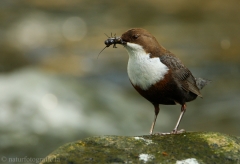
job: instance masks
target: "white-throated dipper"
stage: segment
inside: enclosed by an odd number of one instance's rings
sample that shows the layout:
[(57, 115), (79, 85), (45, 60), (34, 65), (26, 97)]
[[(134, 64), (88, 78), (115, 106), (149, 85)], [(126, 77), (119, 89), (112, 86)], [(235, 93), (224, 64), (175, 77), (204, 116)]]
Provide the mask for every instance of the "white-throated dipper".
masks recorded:
[(182, 130), (178, 131), (178, 127), (181, 120), (186, 110), (186, 103), (195, 99), (202, 96), (199, 90), (203, 88), (209, 81), (201, 78), (195, 78), (189, 70), (182, 63), (175, 55), (160, 45), (154, 36), (144, 29), (138, 28), (133, 28), (124, 33), (123, 33), (121, 37), (110, 37), (105, 41), (106, 47), (108, 47), (113, 44), (116, 49), (116, 44), (120, 44), (125, 47), (129, 55), (127, 70), (130, 81), (133, 86), (138, 92), (141, 95), (153, 104), (155, 111), (155, 116), (150, 130), (150, 134), (153, 134), (153, 132), (157, 117), (160, 109), (158, 104), (170, 105), (181, 104), (181, 112), (179, 118), (175, 127), (171, 133), (174, 134), (181, 133)]

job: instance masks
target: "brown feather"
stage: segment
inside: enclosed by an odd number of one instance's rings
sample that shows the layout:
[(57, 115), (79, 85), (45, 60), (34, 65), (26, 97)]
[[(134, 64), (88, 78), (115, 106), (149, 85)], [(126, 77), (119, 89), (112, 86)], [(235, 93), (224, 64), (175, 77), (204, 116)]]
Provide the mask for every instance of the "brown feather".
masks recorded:
[(181, 88), (188, 92), (190, 91), (191, 92), (201, 97), (203, 97), (202, 96), (197, 86), (196, 87), (196, 83), (195, 79), (192, 74), (181, 62), (177, 57), (169, 52), (166, 54), (162, 54), (160, 57), (161, 62), (168, 66), (172, 71), (172, 74), (174, 78), (180, 85)]

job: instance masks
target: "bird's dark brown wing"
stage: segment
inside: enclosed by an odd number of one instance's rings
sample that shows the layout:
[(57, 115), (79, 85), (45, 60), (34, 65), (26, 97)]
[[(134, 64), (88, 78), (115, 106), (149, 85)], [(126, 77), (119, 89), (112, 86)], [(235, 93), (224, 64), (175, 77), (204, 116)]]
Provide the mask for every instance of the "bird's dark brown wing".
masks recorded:
[(160, 56), (160, 58), (161, 62), (170, 68), (173, 76), (176, 81), (177, 81), (179, 85), (180, 83), (180, 87), (186, 91), (189, 92), (189, 91), (201, 97), (203, 97), (202, 96), (198, 88), (197, 88), (195, 79), (192, 74), (181, 62), (178, 58), (173, 55), (174, 54), (168, 53), (170, 54), (165, 54)]

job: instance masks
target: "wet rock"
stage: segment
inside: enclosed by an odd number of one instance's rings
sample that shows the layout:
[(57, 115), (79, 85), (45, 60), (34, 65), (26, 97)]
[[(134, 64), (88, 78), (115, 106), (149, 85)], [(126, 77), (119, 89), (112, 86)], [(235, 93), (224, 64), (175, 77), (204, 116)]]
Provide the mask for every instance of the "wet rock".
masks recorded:
[(66, 144), (58, 148), (44, 159), (40, 164), (57, 163), (61, 164), (94, 163), (178, 163), (176, 164), (185, 163), (183, 164), (192, 163), (196, 164), (205, 163), (236, 163), (240, 161), (240, 138), (219, 133), (209, 132), (189, 132), (176, 135), (171, 135), (151, 136), (147, 135), (134, 137), (130, 136), (100, 136), (92, 137)]

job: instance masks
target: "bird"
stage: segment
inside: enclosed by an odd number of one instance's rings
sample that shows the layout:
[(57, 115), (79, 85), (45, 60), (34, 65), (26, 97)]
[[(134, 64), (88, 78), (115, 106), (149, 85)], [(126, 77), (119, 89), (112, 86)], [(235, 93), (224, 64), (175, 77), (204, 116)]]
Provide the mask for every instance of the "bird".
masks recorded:
[(127, 51), (129, 56), (127, 68), (128, 77), (132, 85), (138, 93), (150, 102), (154, 107), (154, 118), (150, 130), (150, 135), (154, 134), (153, 132), (160, 109), (159, 105), (172, 105), (181, 104), (181, 110), (180, 115), (174, 128), (169, 134), (178, 134), (184, 132), (184, 130), (178, 130), (179, 125), (186, 110), (186, 103), (194, 100), (198, 97), (202, 97), (200, 90), (211, 81), (201, 78), (195, 78), (192, 74), (190, 70), (181, 62), (181, 60), (168, 50), (158, 43), (157, 39), (149, 32), (142, 28), (132, 28), (123, 33), (120, 37), (109, 37), (105, 42), (106, 48), (113, 44), (113, 47), (116, 48), (116, 44), (122, 45)]

